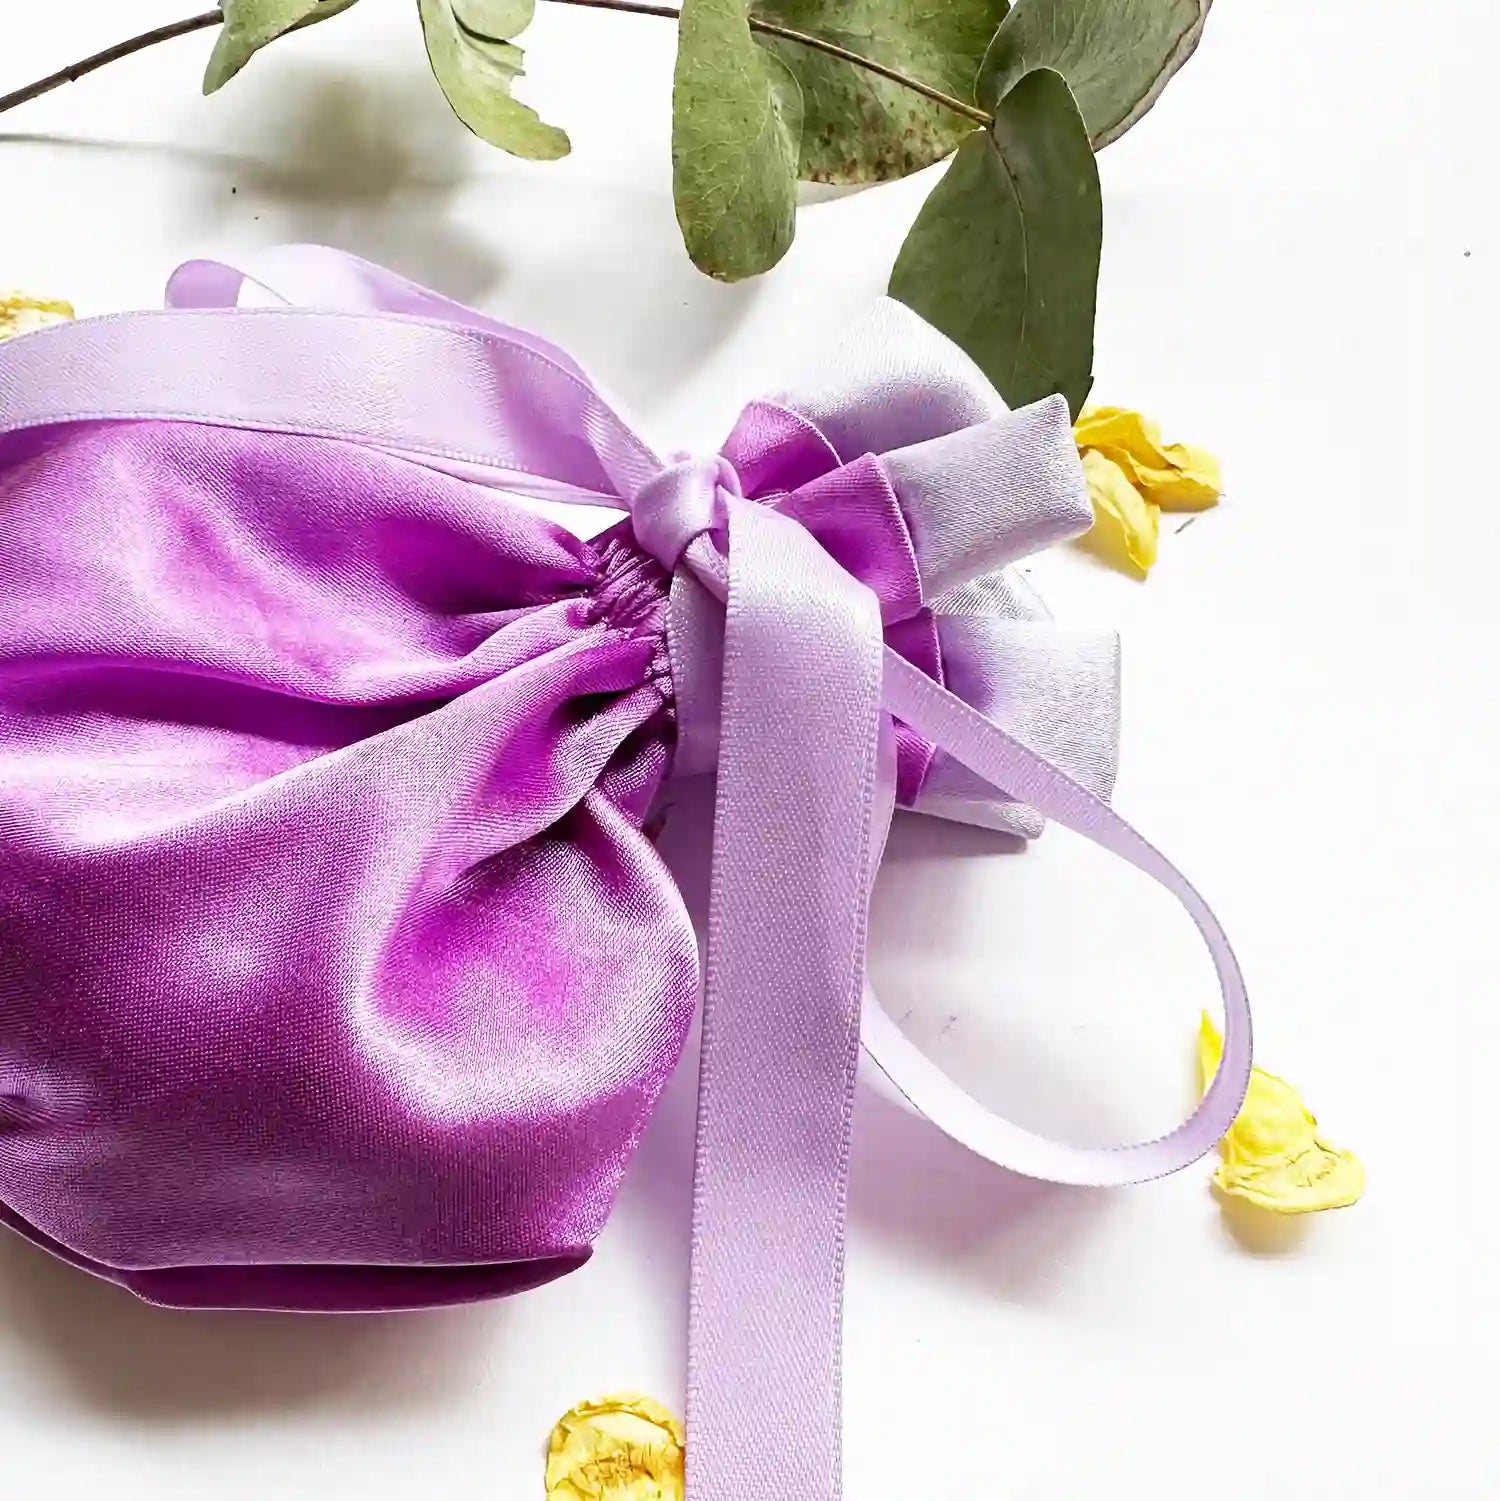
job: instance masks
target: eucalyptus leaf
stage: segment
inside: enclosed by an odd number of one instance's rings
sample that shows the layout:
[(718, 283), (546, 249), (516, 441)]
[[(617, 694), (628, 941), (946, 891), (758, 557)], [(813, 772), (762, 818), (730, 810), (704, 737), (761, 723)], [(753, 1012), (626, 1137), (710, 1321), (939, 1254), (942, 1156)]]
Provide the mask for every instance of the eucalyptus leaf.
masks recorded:
[[(809, 180), (847, 184), (884, 181), (902, 177), (948, 155), (976, 127), (973, 121), (877, 74), (799, 43), (760, 34), (756, 41), (778, 55), (800, 82), (804, 104), (800, 173)], [(860, 0), (755, 0), (751, 11), (757, 18), (817, 36), (973, 104), (978, 67), (1008, 8), (1009, 0)]]
[(290, 30), (325, 20), (349, 8), (357, 0), (223, 0), (224, 21), (220, 29), (203, 79), (203, 92), (211, 95), (238, 73), (258, 50)]
[(571, 145), (565, 132), (542, 121), (536, 112), (511, 96), (512, 85), (523, 73), (523, 52), (512, 40), (531, 22), (535, 0), (417, 0), (429, 58), (435, 76), (456, 116), (477, 136), (516, 155), (534, 160), (553, 160), (568, 154)]
[(988, 110), (1033, 67), (1050, 67), (1063, 75), (1072, 89), (1097, 150), (1119, 137), (1151, 108), (1172, 76), (1193, 54), (1203, 30), (1212, 0), (1018, 0), (1000, 27), (980, 68), (977, 93), (980, 104)]
[(1024, 76), (996, 105), (993, 128), (968, 137), (922, 209), (899, 254), (889, 290), (973, 356), (1010, 406), (1019, 406), (1060, 390), (1076, 417), (1091, 385), (1094, 319), (1102, 230), (1102, 209), (1097, 168), (1083, 120), (1065, 80), (1055, 71), (1040, 68)]
[(800, 85), (778, 57), (757, 45), (749, 28), (746, 0), (686, 0), (682, 7), (673, 94), (672, 154), (674, 199), (678, 221), (692, 262), (713, 276), (731, 282), (766, 271), (783, 257), (794, 236), (802, 104)]
[(497, 40), (512, 40), (526, 29), (534, 18), (535, 0), (453, 0), (452, 9), (461, 28), (482, 39)]

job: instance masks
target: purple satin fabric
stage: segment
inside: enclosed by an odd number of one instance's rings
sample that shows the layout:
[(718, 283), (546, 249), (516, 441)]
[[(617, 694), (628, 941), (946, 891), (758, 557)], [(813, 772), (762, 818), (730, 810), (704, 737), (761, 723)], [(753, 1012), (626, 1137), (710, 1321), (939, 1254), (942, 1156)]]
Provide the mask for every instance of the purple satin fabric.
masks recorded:
[[(581, 1264), (686, 1035), (698, 986), (696, 944), (676, 890), (642, 830), (667, 771), (717, 771), (714, 866), (704, 991), (690, 1326), (688, 1492), (694, 1501), (837, 1501), (844, 1202), (855, 1056), (861, 1042), (918, 1112), (989, 1161), (1057, 1182), (1118, 1185), (1174, 1171), (1210, 1148), (1234, 1118), (1250, 1069), (1245, 988), (1222, 928), (1186, 878), (1109, 807), (1117, 716), (1113, 638), (1058, 630), (1006, 564), (1088, 524), (1089, 511), (1062, 402), (1006, 413), (971, 363), (907, 311), (881, 303), (828, 368), (773, 402), (752, 402), (716, 457), (658, 460), (560, 350), (336, 252), (292, 246), (264, 278), (193, 262), (172, 281), (177, 312), (106, 319), (27, 337), (0, 353), (0, 1220), (59, 1255), (163, 1304), (332, 1309), (413, 1307), (522, 1290)], [(964, 1095), (901, 1035), (864, 983), (866, 904), (896, 803), (1032, 835), (1050, 817), (1130, 862), (1173, 893), (1205, 938), (1225, 1001), (1225, 1061), (1195, 1115), (1160, 1140), (1088, 1149), (1038, 1138)], [(617, 506), (628, 518), (590, 543), (541, 519), (515, 496)], [(251, 282), (324, 311), (214, 312)]]
[[(1, 456), (0, 814), (0, 1191), (9, 1221), (161, 1301), (348, 1307), (442, 1301), (526, 1287), (582, 1263), (608, 1212), (627, 1156), (680, 1052), (697, 998), (696, 942), (676, 890), (639, 828), (671, 755), (672, 712), (663, 644), (664, 575), (634, 547), (583, 543), (502, 497), (395, 457), (346, 444), (179, 424), (97, 424), (10, 437)], [(428, 1267), (406, 1285), (388, 1267)]]
[[(221, 1306), (392, 1307), (465, 1299), (529, 1287), (582, 1264), (609, 1211), (628, 1155), (680, 1053), (696, 1000), (696, 944), (676, 889), (639, 830), (673, 753), (675, 704), (664, 636), (668, 574), (622, 526), (585, 543), (499, 492), (366, 445), (180, 421), (45, 426), (0, 438), (0, 588), (8, 613), (0, 649), (0, 1219), (154, 1301)], [(815, 426), (784, 407), (751, 405), (723, 447), (734, 487), (795, 519), (845, 575), (873, 591), (891, 647), (940, 680), (938, 635), (905, 519), (881, 464), (865, 455), (845, 465)], [(895, 789), (906, 804), (919, 797), (934, 747), (898, 723)]]

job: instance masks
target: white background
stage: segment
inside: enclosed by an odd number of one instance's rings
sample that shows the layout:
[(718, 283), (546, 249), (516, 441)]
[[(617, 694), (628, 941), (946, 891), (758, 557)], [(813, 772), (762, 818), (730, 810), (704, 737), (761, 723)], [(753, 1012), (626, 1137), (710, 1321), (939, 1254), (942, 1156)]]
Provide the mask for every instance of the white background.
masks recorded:
[[(1366, 1157), (1370, 1192), (1358, 1208), (1294, 1224), (1227, 1219), (1208, 1191), (1209, 1165), (1136, 1191), (1094, 1194), (1009, 1181), (867, 1090), (857, 1120), (847, 1347), (848, 1495), (856, 1501), (984, 1497), (1009, 1501), (1492, 1498), (1500, 1487), (1492, 1410), (1500, 1304), (1495, 1295), (1497, 757), (1496, 229), (1492, 149), (1500, 10), (1491, 0), (1220, 0), (1199, 53), (1148, 120), (1101, 157), (1107, 222), (1095, 399), (1139, 406), (1226, 460), (1230, 498), (1164, 547), (1144, 586), (1071, 552), (1037, 561), (1034, 576), (1063, 617), (1118, 624), (1125, 635), (1125, 737), (1117, 804), (1191, 872), (1227, 921), (1253, 986), (1261, 1061), (1299, 1083), (1331, 1136)], [(530, 37), (529, 97), (573, 132), (574, 156), (554, 166), (514, 162), (465, 136), (429, 80), (411, 3), (370, 1), (271, 50), (216, 99), (197, 97), (206, 34), (124, 63), (0, 121), (0, 282), (71, 297), (86, 314), (151, 303), (178, 259), (296, 238), (335, 242), (539, 330), (572, 350), (664, 446), (713, 445), (743, 400), (780, 379), (876, 291), (931, 177), (805, 206), (795, 249), (771, 277), (733, 288), (700, 278), (679, 249), (669, 197), (670, 23), (544, 6)], [(685, 1068), (663, 1106), (592, 1266), (541, 1293), (477, 1310), (338, 1320), (161, 1314), (6, 1237), (0, 1244), (0, 1462), (8, 1494), (131, 1501), (540, 1498), (540, 1450), (554, 1417), (580, 1397), (628, 1384), (680, 1402), (693, 1080)], [(875, 911), (875, 977), (888, 1005), (964, 1083), (1029, 1124), (1103, 1141), (1161, 1129), (1190, 1103), (1192, 1033), (1210, 978), (1171, 902), (1062, 832), (1015, 856), (972, 830), (901, 826)], [(0, 91), (189, 8), (167, 0), (9, 1), (0, 20)], [(702, 868), (702, 829), (684, 814), (670, 835), (679, 866)]]

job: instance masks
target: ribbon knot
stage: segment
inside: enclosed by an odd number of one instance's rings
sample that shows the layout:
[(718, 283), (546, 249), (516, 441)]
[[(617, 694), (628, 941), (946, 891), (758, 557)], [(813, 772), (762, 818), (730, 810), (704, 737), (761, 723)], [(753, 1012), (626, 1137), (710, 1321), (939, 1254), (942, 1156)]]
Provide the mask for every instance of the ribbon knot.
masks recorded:
[(724, 507), (720, 492), (737, 497), (744, 493), (734, 465), (723, 455), (699, 457), (683, 455), (651, 479), (636, 494), (631, 504), (632, 531), (639, 546), (653, 557), (669, 572), (674, 571), (684, 551), (697, 537), (724, 523)]

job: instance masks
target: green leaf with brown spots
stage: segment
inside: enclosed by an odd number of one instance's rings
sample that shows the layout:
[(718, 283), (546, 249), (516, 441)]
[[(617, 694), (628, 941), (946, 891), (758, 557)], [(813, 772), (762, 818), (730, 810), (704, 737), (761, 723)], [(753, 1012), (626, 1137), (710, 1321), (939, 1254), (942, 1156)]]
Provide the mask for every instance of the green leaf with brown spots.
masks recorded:
[(535, 0), (417, 0), (431, 68), (454, 113), (476, 136), (515, 155), (536, 160), (553, 160), (568, 154), (571, 145), (565, 132), (542, 121), (536, 112), (513, 97), (510, 89), (523, 72), (523, 50), (512, 41), (531, 23)]
[[(808, 180), (849, 184), (897, 179), (948, 155), (977, 126), (971, 119), (867, 70), (798, 43), (758, 34), (756, 41), (776, 54), (800, 81), (804, 105), (800, 174)], [(807, 33), (885, 65), (967, 103), (974, 103), (979, 64), (1008, 9), (1009, 0), (755, 0), (751, 11), (757, 18)]]
[(1027, 74), (998, 102), (992, 128), (969, 136), (925, 204), (899, 253), (889, 291), (960, 345), (980, 365), (1010, 406), (1020, 406), (1060, 390), (1077, 416), (1091, 384), (1095, 308), (1102, 233), (1101, 197), (1095, 159), (1083, 119), (1063, 77), (1045, 68)]
[(983, 61), (978, 80), (978, 101), (988, 110), (1032, 68), (1049, 67), (1061, 73), (1072, 89), (1096, 150), (1118, 138), (1151, 108), (1173, 75), (1194, 53), (1213, 0), (1016, 0)]
[(802, 101), (798, 82), (776, 55), (756, 45), (748, 24), (747, 0), (683, 0), (673, 94), (672, 152), (674, 201), (685, 244), (695, 265), (716, 278), (732, 282), (767, 270), (783, 257), (794, 236)]

